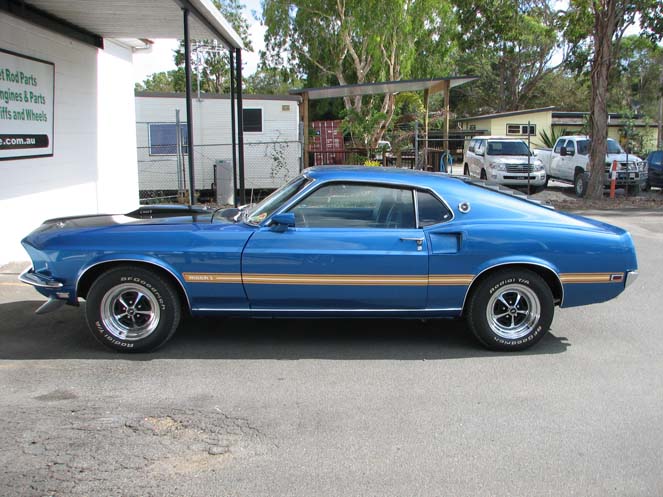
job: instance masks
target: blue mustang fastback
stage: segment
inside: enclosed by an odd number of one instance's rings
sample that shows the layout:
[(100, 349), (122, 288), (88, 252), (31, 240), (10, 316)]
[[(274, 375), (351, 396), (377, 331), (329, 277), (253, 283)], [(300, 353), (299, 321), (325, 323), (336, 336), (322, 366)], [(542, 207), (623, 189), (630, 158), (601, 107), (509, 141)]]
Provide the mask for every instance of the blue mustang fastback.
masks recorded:
[(125, 215), (98, 215), (48, 220), (22, 241), (34, 264), (19, 277), (50, 299), (37, 312), (48, 312), (63, 303), (78, 305), (79, 299), (86, 299), (85, 313), (91, 333), (103, 344), (120, 351), (150, 351), (164, 344), (177, 329), (182, 314), (242, 316), (444, 318), (465, 317), (470, 330), (483, 345), (494, 350), (522, 350), (538, 342), (551, 326), (555, 306), (570, 307), (606, 301), (619, 295), (637, 276), (636, 252), (630, 235), (622, 229), (590, 219), (559, 212), (503, 190), (445, 175), (394, 169), (329, 166), (309, 169), (254, 207), (213, 211), (183, 207), (147, 207)]

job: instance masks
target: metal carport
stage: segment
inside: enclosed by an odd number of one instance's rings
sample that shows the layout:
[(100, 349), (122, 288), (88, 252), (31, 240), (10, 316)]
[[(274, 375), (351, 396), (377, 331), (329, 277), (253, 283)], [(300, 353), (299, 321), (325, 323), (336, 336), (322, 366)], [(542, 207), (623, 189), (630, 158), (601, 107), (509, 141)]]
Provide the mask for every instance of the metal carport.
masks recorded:
[(309, 137), (309, 100), (313, 100), (333, 98), (340, 98), (390, 93), (423, 91), (425, 112), (424, 123), (426, 144), (428, 140), (428, 108), (430, 95), (440, 92), (444, 92), (445, 110), (445, 128), (444, 139), (447, 152), (448, 148), (450, 101), (450, 89), (478, 79), (476, 76), (452, 76), (439, 78), (391, 81), (316, 88), (293, 89), (288, 93), (302, 95), (302, 110), (300, 114), (303, 122), (304, 144), (304, 161), (308, 159)]

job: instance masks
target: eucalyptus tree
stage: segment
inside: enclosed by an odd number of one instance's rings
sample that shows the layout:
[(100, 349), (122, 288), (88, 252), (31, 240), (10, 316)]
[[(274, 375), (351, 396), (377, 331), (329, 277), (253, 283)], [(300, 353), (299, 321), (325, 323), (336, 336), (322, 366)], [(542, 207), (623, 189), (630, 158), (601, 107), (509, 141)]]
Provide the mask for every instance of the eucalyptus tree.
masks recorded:
[(493, 112), (517, 110), (527, 107), (533, 98), (552, 76), (559, 76), (558, 68), (563, 64), (562, 40), (559, 34), (557, 3), (550, 0), (477, 0), (470, 2), (463, 0), (453, 0), (459, 27), (458, 35), (459, 55), (458, 65), (479, 78), (476, 84), (458, 89), (468, 112)]
[[(455, 27), (452, 10), (448, 2), (436, 0), (263, 0), (263, 21), (267, 27), (264, 60), (267, 65), (273, 67), (285, 66), (294, 68), (310, 87), (331, 84), (345, 85), (435, 76), (431, 71), (443, 68), (453, 46)], [(374, 148), (392, 121), (395, 109), (395, 94), (387, 93), (368, 97), (352, 96), (343, 99), (347, 117), (355, 121), (362, 119), (372, 123), (374, 128), (370, 136), (361, 138)]]
[(591, 82), (590, 123), (591, 127), (590, 162), (590, 178), (587, 195), (591, 198), (601, 198), (603, 190), (603, 174), (607, 149), (608, 117), (607, 101), (609, 92), (609, 77), (615, 54), (619, 50), (622, 39), (629, 28), (639, 22), (640, 36), (659, 41), (663, 35), (663, 3), (659, 0), (573, 0), (564, 14), (564, 32), (571, 48), (570, 53), (578, 70), (589, 70)]

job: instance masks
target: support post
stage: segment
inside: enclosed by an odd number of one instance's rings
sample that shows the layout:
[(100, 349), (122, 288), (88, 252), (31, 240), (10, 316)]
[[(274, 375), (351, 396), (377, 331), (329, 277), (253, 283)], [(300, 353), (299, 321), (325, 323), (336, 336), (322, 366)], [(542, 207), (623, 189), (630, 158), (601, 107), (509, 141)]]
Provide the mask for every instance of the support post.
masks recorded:
[(230, 94), (231, 116), (231, 130), (232, 152), (233, 184), (233, 203), (234, 207), (238, 207), (237, 190), (237, 154), (236, 131), (236, 99), (235, 82), (236, 74), (234, 64), (234, 50), (229, 48), (230, 72)]
[(236, 67), (237, 101), (237, 127), (238, 135), (239, 183), (239, 187), (240, 201), (241, 205), (246, 204), (245, 179), (244, 148), (243, 125), (243, 114), (242, 91), (242, 72), (241, 49), (237, 48), (235, 51), (236, 56), (235, 61)]
[(189, 20), (189, 9), (183, 9), (184, 46), (185, 50), (185, 73), (186, 95), (187, 129), (188, 164), (189, 174), (189, 205), (193, 205), (195, 201), (194, 163), (193, 121), (192, 102), (191, 73), (191, 56), (190, 45)]
[[(424, 165), (428, 165), (429, 148), (428, 144), (429, 130), (429, 89), (425, 89), (423, 97), (424, 101)], [(437, 170), (436, 169), (435, 164), (433, 164), (433, 171)]]
[[(444, 87), (445, 116), (444, 146), (445, 152), (447, 157), (450, 158), (449, 136), (450, 114), (450, 80), (446, 80)], [(453, 174), (452, 166), (450, 166), (449, 174)]]
[(302, 168), (305, 169), (309, 167), (309, 130), (310, 126), (309, 121), (309, 96), (308, 92), (303, 92), (302, 110), (303, 132), (303, 153)]

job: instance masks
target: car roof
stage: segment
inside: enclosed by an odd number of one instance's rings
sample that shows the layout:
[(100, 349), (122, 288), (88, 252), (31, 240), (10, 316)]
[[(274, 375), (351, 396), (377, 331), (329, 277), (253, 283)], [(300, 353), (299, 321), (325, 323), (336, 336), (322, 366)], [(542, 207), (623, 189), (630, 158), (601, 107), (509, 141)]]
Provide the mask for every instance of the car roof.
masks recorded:
[(433, 187), (445, 183), (449, 185), (463, 185), (462, 179), (443, 173), (439, 173), (392, 167), (377, 167), (357, 165), (325, 165), (312, 167), (304, 170), (304, 174), (313, 179), (328, 180), (344, 180), (387, 182)]
[[(477, 139), (498, 140), (521, 141), (526, 141), (526, 136), (525, 138), (521, 137), (510, 137), (494, 135), (485, 135), (487, 136), (479, 135), (481, 136), (477, 136), (473, 137), (473, 139)], [(535, 135), (530, 135), (533, 136)]]

